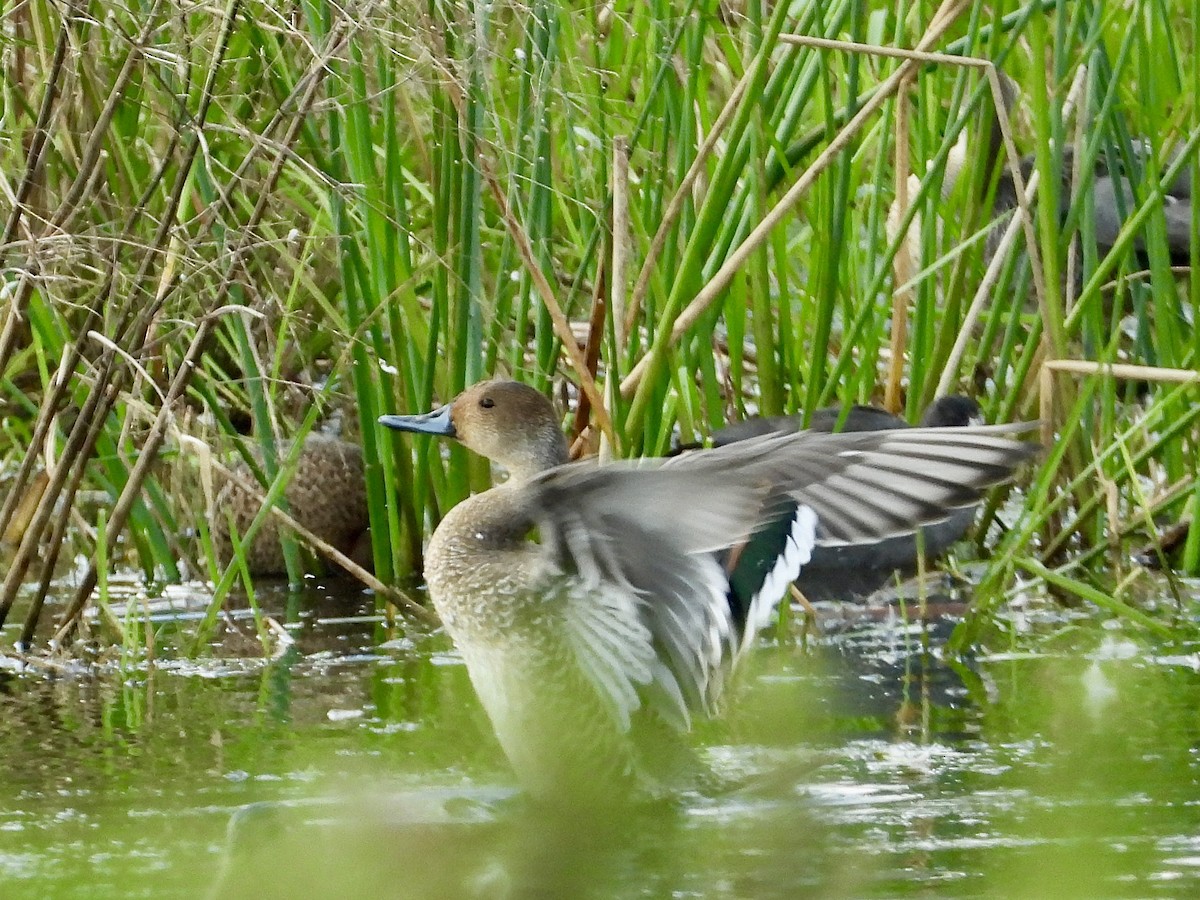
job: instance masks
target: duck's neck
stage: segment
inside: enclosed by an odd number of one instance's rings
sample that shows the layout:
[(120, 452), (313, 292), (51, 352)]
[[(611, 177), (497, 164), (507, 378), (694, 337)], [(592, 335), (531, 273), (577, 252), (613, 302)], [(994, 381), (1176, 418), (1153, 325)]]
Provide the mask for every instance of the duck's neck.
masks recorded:
[(556, 432), (553, 441), (548, 440), (540, 442), (528, 451), (504, 460), (501, 464), (508, 473), (507, 485), (521, 485), (543, 472), (569, 462), (569, 451), (564, 437)]

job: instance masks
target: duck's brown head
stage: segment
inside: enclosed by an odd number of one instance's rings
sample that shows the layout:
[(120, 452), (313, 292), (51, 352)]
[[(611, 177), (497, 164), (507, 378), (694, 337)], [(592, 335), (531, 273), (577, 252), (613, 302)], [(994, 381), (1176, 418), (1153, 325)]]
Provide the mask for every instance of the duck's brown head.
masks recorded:
[(454, 438), (468, 448), (507, 469), (514, 481), (523, 480), (539, 472), (567, 461), (567, 445), (560, 429), (558, 414), (550, 401), (531, 387), (512, 381), (491, 381), (479, 383), (467, 389), (446, 406), (425, 414), (408, 416), (386, 415), (379, 418), (380, 425), (399, 430)]

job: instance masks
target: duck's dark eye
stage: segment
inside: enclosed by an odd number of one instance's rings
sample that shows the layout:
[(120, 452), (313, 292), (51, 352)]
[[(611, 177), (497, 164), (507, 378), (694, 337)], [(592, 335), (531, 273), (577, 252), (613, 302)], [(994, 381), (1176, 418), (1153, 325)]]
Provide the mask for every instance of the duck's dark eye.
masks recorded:
[(494, 399), (490, 397), (485, 397), (480, 400), (480, 406), (486, 409), (490, 409), (494, 407), (495, 403)]

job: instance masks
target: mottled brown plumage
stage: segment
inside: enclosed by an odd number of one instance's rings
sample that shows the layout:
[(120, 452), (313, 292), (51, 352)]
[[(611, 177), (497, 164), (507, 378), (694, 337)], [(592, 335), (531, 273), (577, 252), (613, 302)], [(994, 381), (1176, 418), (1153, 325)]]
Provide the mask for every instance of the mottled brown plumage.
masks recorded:
[[(362, 450), (356, 445), (336, 438), (310, 434), (300, 452), (295, 471), (284, 493), (290, 514), (302, 525), (352, 559), (361, 563), (369, 561), (369, 545), (364, 541), (369, 524)], [(232, 544), (229, 534), (230, 514), (239, 535), (245, 532), (261, 506), (263, 493), (250, 494), (227, 482), (219, 492), (210, 519), (215, 554), (223, 566), (232, 558)], [(271, 515), (244, 552), (251, 575), (270, 576), (287, 574), (279, 537), (280, 521)], [(256, 483), (249, 469), (243, 462), (234, 470), (245, 482)], [(289, 453), (290, 445), (284, 442), (278, 450), (281, 460)]]

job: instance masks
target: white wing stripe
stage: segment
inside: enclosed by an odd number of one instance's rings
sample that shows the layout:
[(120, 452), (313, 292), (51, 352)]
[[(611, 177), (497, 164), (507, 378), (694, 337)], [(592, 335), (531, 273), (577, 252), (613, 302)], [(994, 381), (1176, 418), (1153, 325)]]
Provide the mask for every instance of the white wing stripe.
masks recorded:
[(817, 516), (813, 509), (805, 504), (797, 508), (783, 554), (779, 557), (760, 588), (751, 601), (747, 616), (740, 652), (744, 652), (758, 632), (769, 624), (777, 605), (787, 588), (798, 576), (802, 566), (809, 561), (816, 541)]

